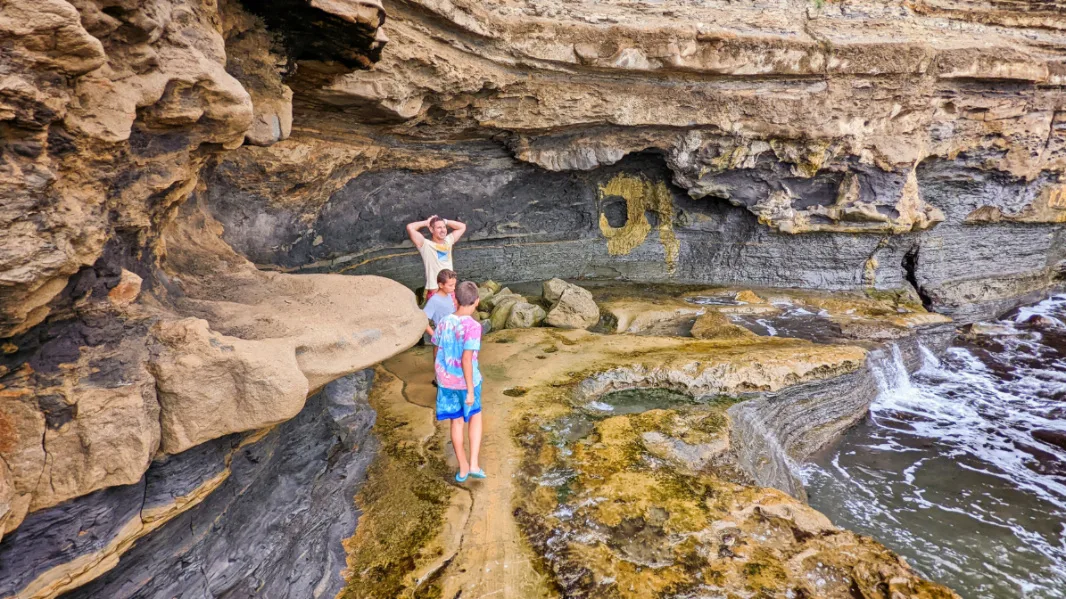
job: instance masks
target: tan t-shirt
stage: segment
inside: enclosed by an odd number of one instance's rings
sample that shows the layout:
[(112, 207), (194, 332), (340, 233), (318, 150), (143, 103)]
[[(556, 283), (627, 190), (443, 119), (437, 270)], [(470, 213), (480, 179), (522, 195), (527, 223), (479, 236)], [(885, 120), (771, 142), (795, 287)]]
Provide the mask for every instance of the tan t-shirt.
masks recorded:
[(425, 289), (430, 290), (438, 289), (437, 276), (442, 269), (454, 270), (452, 252), (454, 242), (452, 234), (448, 233), (443, 244), (437, 244), (431, 239), (426, 239), (419, 249), (425, 268), (426, 282)]

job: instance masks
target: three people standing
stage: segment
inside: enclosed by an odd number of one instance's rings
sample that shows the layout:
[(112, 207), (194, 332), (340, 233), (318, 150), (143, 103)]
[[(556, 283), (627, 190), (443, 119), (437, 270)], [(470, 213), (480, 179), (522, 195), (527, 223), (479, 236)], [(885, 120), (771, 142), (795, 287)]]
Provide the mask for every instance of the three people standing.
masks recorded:
[[(466, 281), (458, 284), (453, 265), (453, 247), (466, 231), (466, 224), (456, 221), (449, 221), (435, 215), (426, 220), (410, 223), (405, 227), (409, 237), (419, 251), (425, 270), (426, 303), (424, 310), (433, 325), (426, 330), (432, 333), (431, 341), (434, 346), (434, 367), (437, 390), (436, 405), (436, 420), (450, 420), (450, 435), (460, 470), (455, 475), (456, 482), (465, 482), (468, 477), (486, 478), (486, 472), (478, 465), (482, 433), (481, 398), (481, 376), (478, 364), (482, 327), (473, 317), (479, 302), (478, 288), (474, 282)], [(470, 451), (469, 458), (464, 450), (464, 423), (469, 423), (468, 430)], [(428, 227), (432, 237), (427, 240), (420, 231)]]

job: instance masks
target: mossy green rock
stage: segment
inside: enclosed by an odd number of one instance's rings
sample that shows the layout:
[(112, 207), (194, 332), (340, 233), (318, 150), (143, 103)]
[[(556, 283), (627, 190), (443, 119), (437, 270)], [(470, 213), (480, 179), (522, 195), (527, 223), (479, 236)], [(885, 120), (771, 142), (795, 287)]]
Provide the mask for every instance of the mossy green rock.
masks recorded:
[(497, 331), (502, 330), (506, 327), (509, 316), (514, 305), (520, 302), (524, 302), (520, 295), (512, 295), (500, 300), (493, 309), (490, 317), (490, 321), (492, 325), (492, 329)]
[(545, 312), (542, 308), (527, 302), (518, 302), (514, 303), (506, 320), (506, 328), (529, 328), (534, 326), (544, 319)]

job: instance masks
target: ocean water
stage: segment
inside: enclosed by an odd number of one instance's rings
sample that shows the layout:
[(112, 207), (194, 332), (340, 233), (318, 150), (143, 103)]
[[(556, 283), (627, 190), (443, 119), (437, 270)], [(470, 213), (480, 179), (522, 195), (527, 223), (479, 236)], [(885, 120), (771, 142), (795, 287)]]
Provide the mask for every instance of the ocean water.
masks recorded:
[(811, 505), (829, 516), (838, 525), (873, 537), (900, 554), (924, 576), (952, 587), (964, 598), (1066, 598), (1066, 295), (1058, 295), (989, 327), (996, 333), (962, 338), (939, 358), (925, 351), (923, 368), (908, 377), (897, 349), (888, 351), (874, 361), (880, 389), (867, 419), (850, 431), (840, 443), (803, 468)]

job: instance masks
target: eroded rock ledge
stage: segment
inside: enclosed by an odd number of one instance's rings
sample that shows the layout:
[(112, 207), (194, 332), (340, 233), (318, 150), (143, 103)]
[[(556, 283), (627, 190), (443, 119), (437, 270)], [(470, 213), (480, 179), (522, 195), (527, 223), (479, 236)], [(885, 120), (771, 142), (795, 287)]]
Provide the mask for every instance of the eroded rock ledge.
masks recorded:
[(351, 500), (376, 450), (376, 441), (369, 433), (375, 414), (365, 401), (373, 378), (370, 370), (336, 380), (311, 398), (298, 416), (282, 424), (250, 433), (224, 436), (182, 453), (156, 460), (138, 483), (100, 490), (85, 497), (33, 513), (0, 547), (0, 595), (26, 597), (49, 597), (74, 588), (63, 597), (213, 597), (261, 595), (297, 598), (334, 596), (343, 586), (344, 553), (342, 541), (354, 532), (357, 515)]

